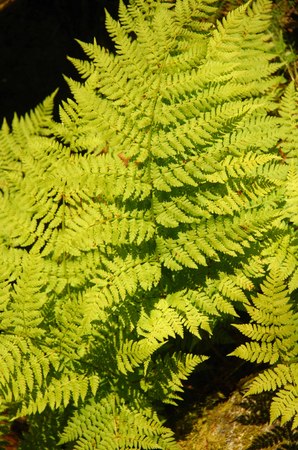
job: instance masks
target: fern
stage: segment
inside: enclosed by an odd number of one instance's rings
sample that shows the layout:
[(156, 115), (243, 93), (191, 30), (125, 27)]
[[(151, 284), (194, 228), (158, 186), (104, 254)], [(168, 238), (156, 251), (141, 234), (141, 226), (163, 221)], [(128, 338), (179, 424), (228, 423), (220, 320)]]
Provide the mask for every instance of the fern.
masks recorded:
[(274, 445), (278, 444), (282, 444), (282, 446), (276, 447), (281, 450), (286, 449), (295, 449), (297, 440), (297, 431), (292, 431), (289, 427), (285, 426), (281, 427), (282, 426), (275, 426), (272, 431), (265, 432), (255, 438), (252, 443), (246, 450), (257, 450), (267, 448)]
[[(73, 449), (89, 449), (91, 444), (95, 448), (104, 450), (105, 449), (113, 450), (133, 448), (154, 449), (161, 448), (169, 450), (173, 450), (178, 447), (173, 443), (171, 434), (150, 411), (145, 409), (141, 412), (136, 409), (131, 409), (126, 406), (124, 402), (119, 400), (112, 395), (99, 402), (87, 404), (82, 411), (78, 411), (73, 418), (71, 423), (66, 427), (59, 444), (67, 443), (71, 441), (76, 442)], [(121, 403), (117, 408), (117, 402)]]
[(252, 342), (240, 345), (232, 354), (248, 361), (262, 363), (269, 363), (274, 367), (266, 370), (258, 375), (251, 384), (247, 393), (248, 395), (260, 393), (266, 391), (274, 391), (274, 396), (271, 403), (270, 416), (271, 423), (280, 417), (283, 424), (293, 419), (293, 429), (297, 427), (298, 421), (298, 392), (297, 388), (298, 374), (298, 365), (297, 361), (298, 353), (297, 334), (298, 316), (291, 308), (289, 295), (284, 281), (280, 274), (271, 272), (267, 277), (262, 286), (262, 293), (252, 300), (252, 305), (247, 305), (246, 309), (251, 318), (251, 323), (235, 325), (245, 336), (250, 338)]
[[(106, 26), (114, 42), (116, 54), (109, 53), (95, 44), (80, 43), (89, 61), (71, 60), (85, 81), (81, 83), (68, 80), (73, 97), (60, 105), (60, 123), (51, 120), (52, 97), (24, 119), (15, 118), (10, 128), (5, 122), (0, 133), (1, 152), (0, 221), (1, 357), (0, 398), (12, 407), (14, 416), (27, 415), (42, 447), (53, 448), (65, 444), (72, 448), (148, 448), (177, 449), (172, 432), (165, 427), (155, 408), (160, 402), (177, 404), (183, 390), (183, 380), (207, 357), (176, 348), (186, 332), (200, 340), (205, 332), (211, 334), (218, 321), (237, 315), (246, 306), (254, 322), (242, 330), (256, 341), (238, 351), (248, 359), (254, 350), (258, 360), (285, 365), (293, 370), (296, 356), (295, 325), (285, 323), (294, 317), (281, 287), (288, 278), (291, 296), (297, 286), (296, 225), (295, 151), (291, 150), (291, 162), (285, 161), (278, 147), (296, 125), (288, 122), (288, 98), (295, 105), (296, 93), (292, 85), (280, 101), (280, 90), (285, 80), (276, 73), (280, 66), (269, 31), (271, 2), (261, 0), (241, 6), (215, 25), (215, 1), (182, 0), (175, 2), (132, 0), (127, 7), (120, 3), (119, 23), (107, 15)], [(293, 400), (295, 371), (284, 375), (288, 384), (279, 384), (281, 397), (272, 409), (272, 420), (281, 415), (285, 422), (294, 411), (280, 412), (286, 400)], [(248, 305), (248, 298), (259, 298), (256, 294), (261, 283), (279, 303), (280, 317)], [(273, 274), (280, 261), (280, 278), (274, 289), (264, 278), (269, 269)], [(274, 317), (283, 331), (278, 339)]]

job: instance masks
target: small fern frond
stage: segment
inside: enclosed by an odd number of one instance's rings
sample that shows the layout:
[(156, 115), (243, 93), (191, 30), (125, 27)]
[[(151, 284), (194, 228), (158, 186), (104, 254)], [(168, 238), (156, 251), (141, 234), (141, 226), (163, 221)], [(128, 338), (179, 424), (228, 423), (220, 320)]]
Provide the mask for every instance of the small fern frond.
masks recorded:
[(183, 391), (183, 383), (193, 371), (197, 365), (209, 358), (204, 356), (188, 354), (186, 355), (180, 352), (176, 352), (171, 355), (161, 356), (152, 359), (146, 367), (146, 370), (140, 384), (140, 386), (148, 396), (159, 400), (169, 404), (177, 405), (177, 401), (181, 399), (181, 394)]
[(294, 291), (295, 281), (294, 276), (297, 269), (298, 262), (297, 253), (298, 248), (297, 245), (297, 240), (295, 230), (291, 227), (289, 231), (285, 234), (283, 234), (273, 242), (271, 244), (268, 248), (263, 250), (262, 254), (264, 262), (268, 265), (269, 270), (273, 273), (278, 272), (281, 278), (288, 281), (288, 286), (290, 293)]
[(297, 362), (289, 365), (282, 364), (278, 364), (272, 369), (268, 369), (258, 375), (252, 382), (249, 386), (249, 391), (248, 389), (247, 395), (257, 394), (266, 391), (275, 391), (281, 387), (286, 386), (290, 384), (295, 384), (297, 379)]
[(145, 337), (149, 340), (157, 340), (161, 342), (166, 340), (170, 337), (175, 337), (175, 335), (183, 337), (184, 333), (183, 320), (179, 313), (168, 303), (166, 299), (160, 299), (151, 310), (149, 315), (144, 311), (138, 322), (138, 334)]
[(279, 390), (275, 396), (273, 397), (270, 409), (270, 418), (271, 422), (275, 421), (277, 418), (281, 418), (281, 425), (285, 424), (286, 422), (293, 421), (292, 425), (292, 429), (297, 428), (298, 424), (298, 394), (297, 379), (298, 373), (296, 367), (295, 376), (295, 384), (286, 385), (283, 389)]
[(251, 323), (247, 324), (234, 325), (242, 333), (256, 342), (244, 344), (234, 351), (233, 355), (238, 356), (244, 359), (260, 362), (270, 362), (270, 364), (287, 361), (296, 356), (298, 349), (296, 341), (297, 319), (297, 314), (293, 313), (289, 300), (289, 295), (283, 279), (278, 275), (271, 273), (261, 286), (262, 292), (252, 299), (253, 306), (247, 304), (246, 309), (251, 318)]
[(152, 356), (155, 351), (162, 346), (164, 342), (160, 342), (155, 339), (150, 338), (137, 341), (129, 340), (121, 343), (117, 357), (117, 366), (120, 372), (126, 375), (129, 372), (134, 372), (137, 367), (144, 364), (146, 365)]
[(42, 259), (36, 255), (24, 255), (22, 259), (22, 270), (18, 277), (14, 280), (12, 288), (8, 289), (8, 285), (6, 283), (6, 291), (7, 299), (5, 309), (1, 314), (0, 326), (2, 331), (20, 336), (31, 338), (41, 338), (46, 332), (42, 325), (44, 319), (42, 311), (44, 305), (47, 299), (45, 291), (45, 287), (47, 283), (45, 268)]
[(98, 402), (91, 400), (85, 407), (78, 410), (71, 419), (62, 434), (59, 444), (65, 444), (71, 442), (74, 449), (86, 450), (90, 448), (90, 442), (99, 450), (125, 450), (129, 448), (137, 448), (145, 450), (149, 449), (170, 450), (178, 450), (178, 447), (174, 440), (172, 432), (163, 425), (154, 413), (149, 409), (145, 409), (138, 411), (134, 406), (128, 406), (116, 396), (112, 394)]
[[(1, 397), (10, 402), (19, 402), (29, 393), (42, 385), (43, 382), (47, 377), (52, 366), (57, 367), (58, 358), (53, 354), (47, 354), (37, 347), (27, 338), (10, 335), (0, 335), (1, 357), (1, 365), (2, 369), (1, 373), (0, 382)], [(11, 385), (11, 389), (7, 390), (7, 385)]]
[(172, 294), (167, 295), (165, 301), (181, 315), (184, 326), (195, 336), (200, 337), (200, 329), (207, 331), (211, 334), (211, 330), (209, 322), (209, 316), (210, 312), (207, 307), (203, 308), (204, 307), (200, 308), (198, 303), (195, 303), (191, 296), (191, 292), (186, 290), (184, 291), (179, 291)]
[(58, 409), (62, 407), (66, 408), (70, 405), (78, 406), (80, 404), (85, 400), (88, 395), (89, 398), (91, 393), (95, 397), (99, 384), (99, 379), (97, 375), (86, 376), (74, 373), (69, 373), (65, 372), (56, 378), (53, 377), (48, 380), (46, 387), (42, 386), (37, 390), (33, 390), (31, 394), (26, 396), (18, 412), (18, 416), (33, 415), (31, 414), (43, 413), (48, 406), (52, 410)]
[[(273, 364), (279, 361), (279, 350), (276, 344), (269, 343), (263, 342), (260, 344), (257, 342), (249, 342), (251, 343), (244, 344), (239, 347), (233, 352), (229, 355), (236, 356), (242, 359), (252, 362), (263, 363), (261, 362)], [(241, 327), (240, 331), (244, 331)]]
[(240, 346), (231, 354), (252, 362), (269, 363), (272, 367), (257, 375), (249, 387), (247, 395), (257, 394), (266, 391), (273, 391), (274, 395), (270, 406), (270, 418), (271, 422), (281, 417), (281, 425), (293, 419), (292, 428), (297, 427), (298, 421), (298, 366), (297, 362), (298, 352), (297, 334), (298, 324), (298, 315), (293, 311), (285, 281), (279, 272), (270, 272), (261, 286), (262, 292), (252, 299), (253, 306), (247, 304), (246, 309), (251, 318), (251, 323), (234, 325), (242, 333), (254, 341)]

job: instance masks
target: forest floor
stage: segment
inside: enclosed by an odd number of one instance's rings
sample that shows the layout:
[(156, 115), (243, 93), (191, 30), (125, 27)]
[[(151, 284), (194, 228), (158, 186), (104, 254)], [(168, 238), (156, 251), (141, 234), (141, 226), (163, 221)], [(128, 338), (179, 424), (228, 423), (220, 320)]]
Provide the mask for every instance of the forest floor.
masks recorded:
[[(244, 386), (246, 379), (239, 381), (239, 385), (235, 389), (228, 397), (212, 395), (207, 398), (205, 404), (198, 404), (193, 406), (183, 419), (176, 424), (176, 434), (182, 433), (182, 437), (178, 440), (182, 450), (254, 450), (261, 449), (274, 450), (291, 448), (291, 450), (298, 449), (298, 442), (294, 442), (298, 436), (295, 437), (288, 428), (282, 428), (278, 425), (269, 425), (268, 414), (269, 399), (264, 395), (258, 398), (256, 397), (249, 399), (245, 397)], [(192, 431), (188, 431), (183, 437), (183, 429), (187, 425), (188, 430), (190, 426)], [(283, 445), (290, 445), (290, 447), (280, 447)]]

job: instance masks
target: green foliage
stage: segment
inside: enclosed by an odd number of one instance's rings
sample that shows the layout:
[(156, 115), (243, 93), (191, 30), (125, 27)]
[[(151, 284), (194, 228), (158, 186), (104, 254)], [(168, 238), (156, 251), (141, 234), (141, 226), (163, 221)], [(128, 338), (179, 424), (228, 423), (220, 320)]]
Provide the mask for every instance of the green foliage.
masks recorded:
[[(59, 124), (51, 119), (52, 97), (25, 118), (15, 118), (10, 127), (4, 122), (0, 137), (1, 167), (0, 228), (1, 352), (0, 398), (13, 409), (14, 416), (30, 416), (36, 442), (49, 449), (63, 445), (75, 449), (177, 449), (171, 430), (165, 427), (157, 412), (159, 403), (176, 403), (181, 397), (183, 381), (205, 357), (177, 347), (186, 332), (201, 340), (202, 331), (211, 334), (218, 321), (238, 315), (239, 310), (249, 307), (248, 298), (256, 298), (260, 283), (271, 283), (266, 275), (279, 267), (280, 287), (287, 278), (291, 294), (297, 287), (297, 252), (296, 125), (289, 104), (296, 110), (297, 95), (292, 85), (281, 99), (284, 80), (277, 72), (280, 67), (269, 30), (271, 4), (269, 0), (259, 0), (242, 6), (214, 26), (215, 1), (184, 0), (175, 2), (133, 0), (128, 7), (120, 4), (118, 23), (107, 14), (106, 26), (115, 44), (116, 54), (112, 54), (95, 44), (80, 43), (89, 61), (72, 60), (85, 82), (68, 81), (74, 97), (61, 105)], [(261, 338), (265, 328), (271, 336), (275, 329), (269, 313), (251, 325), (250, 336), (261, 342), (247, 347), (247, 360), (256, 348), (260, 359), (277, 362), (279, 358), (295, 358), (295, 328), (287, 323), (279, 344)], [(280, 298), (278, 290), (276, 296), (286, 320), (292, 319), (286, 295)], [(275, 407), (271, 420), (281, 415), (284, 421), (291, 417)], [(294, 387), (296, 372), (283, 373), (282, 387), (291, 375)], [(29, 449), (30, 434), (21, 447)]]
[(247, 395), (256, 394), (272, 390), (275, 394), (272, 400), (270, 411), (270, 418), (271, 422), (280, 417), (282, 425), (293, 418), (293, 429), (298, 426), (298, 343), (297, 339), (298, 319), (298, 314), (292, 310), (288, 291), (282, 276), (278, 272), (269, 274), (261, 287), (262, 292), (252, 299), (252, 304), (247, 304), (246, 309), (251, 319), (250, 323), (235, 325), (244, 335), (250, 338), (251, 342), (241, 345), (232, 354), (246, 360), (261, 363), (268, 363), (273, 367), (267, 369), (256, 376), (249, 388)]
[(129, 408), (122, 402), (118, 405), (116, 395), (111, 395), (96, 403), (92, 401), (88, 404), (80, 411), (76, 413), (70, 425), (67, 426), (60, 443), (75, 441), (77, 444), (75, 448), (83, 449), (96, 448), (100, 450), (111, 449), (124, 449), (132, 448), (153, 449), (160, 448), (175, 449), (178, 447), (173, 442), (171, 432), (161, 425), (160, 421), (152, 411), (144, 409), (142, 412)]
[(282, 425), (292, 419), (292, 428), (298, 428), (298, 343), (297, 334), (298, 326), (297, 303), (298, 274), (297, 261), (297, 221), (298, 201), (297, 188), (298, 184), (297, 171), (297, 102), (297, 94), (292, 83), (286, 90), (280, 105), (280, 114), (284, 131), (282, 144), (279, 150), (288, 168), (284, 191), (285, 200), (283, 210), (284, 218), (289, 221), (290, 227), (288, 234), (281, 240), (276, 240), (273, 246), (266, 251), (266, 255), (270, 255), (268, 268), (270, 272), (261, 287), (262, 292), (257, 295), (246, 308), (251, 320), (249, 324), (234, 325), (246, 336), (250, 338), (251, 342), (241, 345), (232, 354), (246, 360), (261, 363), (269, 363), (272, 367), (259, 374), (252, 383), (248, 391), (248, 395), (269, 391), (274, 391), (270, 412), (271, 423), (279, 417)]

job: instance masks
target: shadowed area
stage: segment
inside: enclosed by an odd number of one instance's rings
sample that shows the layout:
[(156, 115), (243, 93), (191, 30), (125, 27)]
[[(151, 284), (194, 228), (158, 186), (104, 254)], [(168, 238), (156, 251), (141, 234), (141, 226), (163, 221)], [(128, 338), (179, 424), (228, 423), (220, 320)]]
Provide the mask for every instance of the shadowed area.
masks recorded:
[(105, 17), (104, 8), (108, 10), (113, 17), (117, 17), (118, 0), (0, 0), (0, 122), (5, 117), (11, 119), (15, 110), (19, 114), (23, 114), (40, 102), (57, 88), (59, 88), (58, 99), (66, 98), (68, 93), (67, 86), (63, 78), (63, 74), (77, 79), (77, 75), (72, 65), (66, 58), (67, 55), (74, 57), (83, 58), (83, 53), (74, 39), (92, 42), (94, 37), (100, 45), (110, 48), (111, 44), (105, 28)]

